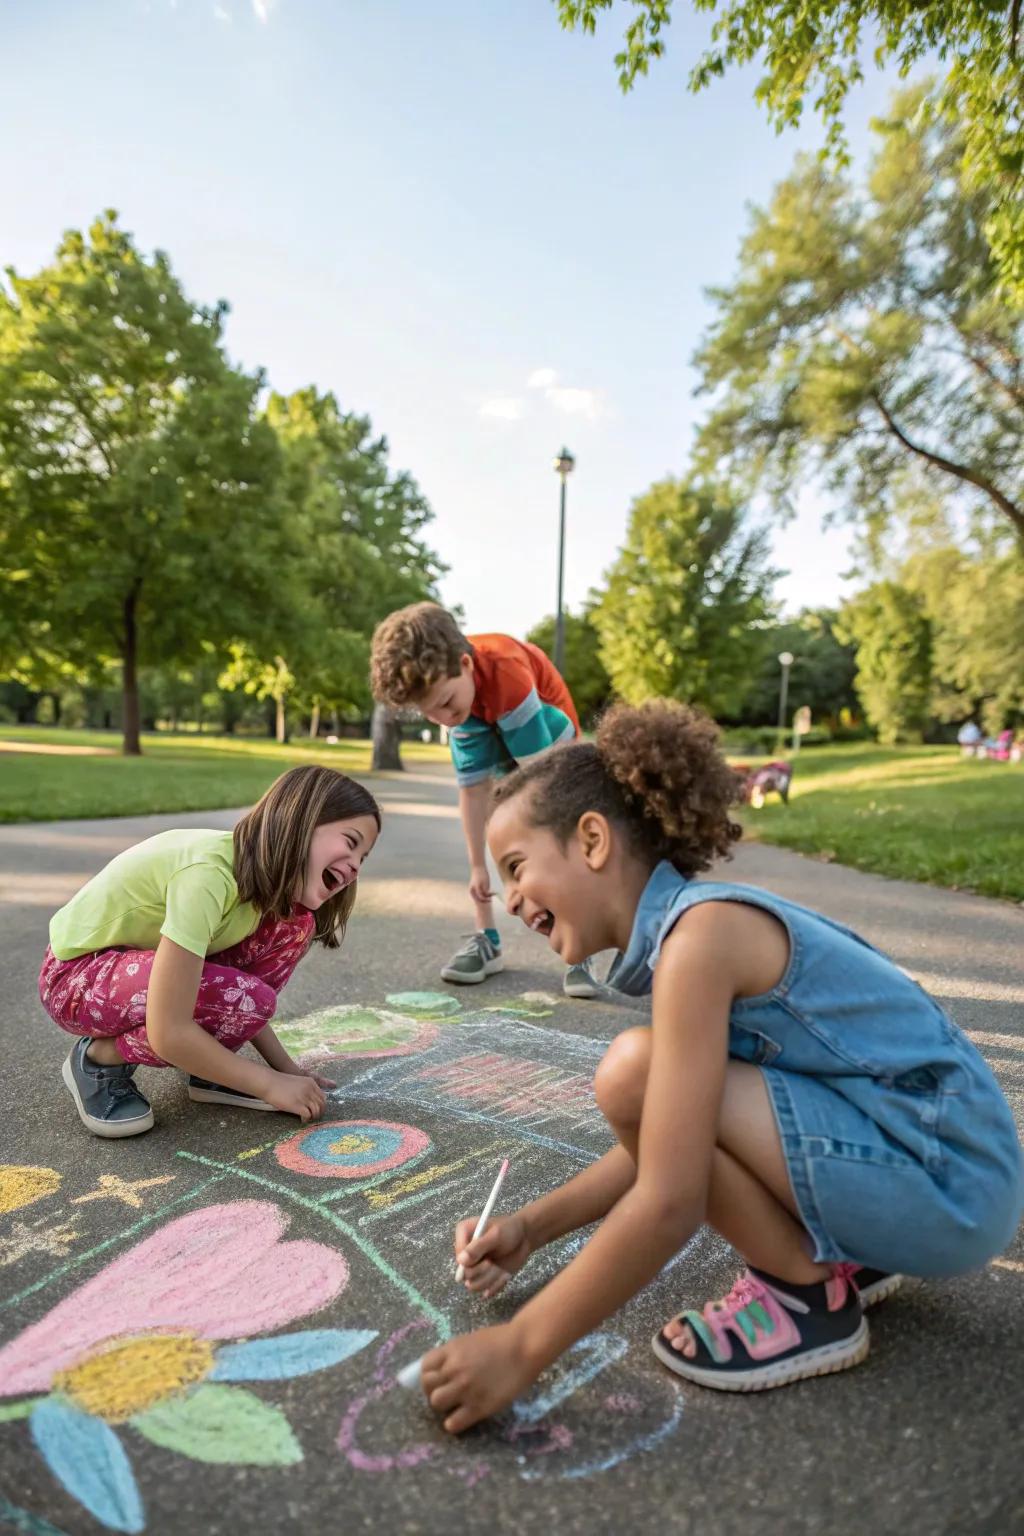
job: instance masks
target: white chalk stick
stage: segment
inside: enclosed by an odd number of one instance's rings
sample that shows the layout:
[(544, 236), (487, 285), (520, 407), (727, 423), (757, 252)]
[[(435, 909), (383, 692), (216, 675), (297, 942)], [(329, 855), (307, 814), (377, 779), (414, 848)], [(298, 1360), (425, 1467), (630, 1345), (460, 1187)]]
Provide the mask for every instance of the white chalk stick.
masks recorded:
[[(479, 1218), (471, 1240), (473, 1241), (482, 1234), (485, 1229), (492, 1212), (509, 1166), (509, 1161), (507, 1157), (503, 1162), (482, 1213)], [(455, 1277), (456, 1283), (461, 1284), (464, 1279), (465, 1270), (460, 1263), (456, 1268)]]
[(421, 1366), (423, 1357), (419, 1357), (397, 1373), (396, 1379), (399, 1385), (406, 1389), (415, 1389), (421, 1385)]

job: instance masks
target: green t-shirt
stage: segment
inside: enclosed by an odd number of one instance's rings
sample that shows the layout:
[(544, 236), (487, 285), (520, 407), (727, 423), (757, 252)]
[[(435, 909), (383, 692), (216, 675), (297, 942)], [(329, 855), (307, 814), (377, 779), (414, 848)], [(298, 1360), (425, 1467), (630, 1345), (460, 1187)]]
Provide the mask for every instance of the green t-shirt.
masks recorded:
[(162, 935), (199, 957), (223, 951), (255, 932), (260, 916), (252, 904), (240, 902), (233, 866), (232, 832), (185, 828), (161, 833), (136, 845), (116, 857), (55, 914), (50, 923), (50, 945), (57, 960), (68, 960), (109, 947), (155, 950)]

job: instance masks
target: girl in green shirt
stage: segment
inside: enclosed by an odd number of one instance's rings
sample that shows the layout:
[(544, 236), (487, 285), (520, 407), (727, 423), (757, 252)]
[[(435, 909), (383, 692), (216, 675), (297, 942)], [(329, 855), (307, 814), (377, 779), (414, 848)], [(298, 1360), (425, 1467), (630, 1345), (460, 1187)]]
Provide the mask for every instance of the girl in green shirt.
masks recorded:
[[(332, 768), (308, 765), (285, 772), (231, 832), (191, 829), (161, 833), (121, 853), (54, 915), (39, 982), (41, 1001), (54, 1022), (78, 1038), (63, 1067), (63, 1078), (86, 1128), (105, 1138), (139, 1134), (154, 1125), (151, 1107), (132, 1080), (136, 1065), (177, 1066), (189, 1074), (189, 1096), (195, 1100), (290, 1112), (306, 1121), (321, 1115), (331, 1080), (302, 1072), (269, 1027), (279, 993), (311, 942), (338, 947), (355, 900), (357, 876), (381, 829), (380, 807), (365, 788)], [(235, 1054), (250, 1039), (263, 1059), (261, 1064)]]

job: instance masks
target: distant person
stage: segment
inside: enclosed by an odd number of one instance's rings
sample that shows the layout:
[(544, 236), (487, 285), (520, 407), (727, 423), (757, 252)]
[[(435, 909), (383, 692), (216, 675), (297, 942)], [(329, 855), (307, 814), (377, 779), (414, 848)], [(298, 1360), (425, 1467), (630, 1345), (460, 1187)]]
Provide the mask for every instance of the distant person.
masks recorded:
[(607, 947), (621, 951), (609, 984), (630, 996), (653, 992), (653, 1026), (628, 1029), (613, 1041), (597, 1069), (594, 1092), (618, 1145), (562, 1187), (492, 1221), (477, 1239), (472, 1218), (456, 1225), (455, 1254), (472, 1292), (492, 1297), (538, 1248), (600, 1222), (564, 1268), (509, 1318), (428, 1351), (420, 1363), (422, 1388), (453, 1433), (505, 1408), (562, 1354), (604, 1324), (666, 1266), (706, 1221), (743, 1256), (745, 1268), (725, 1298), (679, 1314), (656, 1333), (652, 1345), (660, 1361), (684, 1380), (724, 1391), (756, 1391), (852, 1367), (865, 1358), (870, 1340), (864, 1310), (896, 1290), (902, 1275), (946, 1277), (982, 1267), (1011, 1240), (1022, 1210), (1022, 1162), (1013, 1114), (980, 1052), (923, 990), (889, 959), (840, 924), (760, 888), (695, 878), (728, 853), (741, 832), (729, 814), (738, 790), (708, 718), (679, 704), (659, 700), (637, 708), (618, 706), (605, 715), (594, 744), (574, 744), (520, 770), (495, 788), (487, 842), (504, 880), (507, 908), (570, 964)]
[(961, 748), (962, 756), (967, 757), (978, 755), (979, 746), (983, 739), (981, 730), (974, 720), (970, 719), (961, 726), (957, 735), (957, 741)]
[[(151, 1106), (133, 1081), (137, 1065), (174, 1066), (189, 1074), (189, 1097), (196, 1101), (287, 1112), (307, 1121), (321, 1116), (332, 1080), (300, 1069), (281, 1045), (269, 1023), (284, 985), (312, 942), (337, 948), (354, 904), (358, 872), (380, 833), (380, 809), (366, 788), (331, 768), (310, 765), (285, 772), (231, 831), (188, 829), (159, 833), (118, 855), (54, 915), (39, 981), (41, 1003), (57, 1025), (79, 1038), (63, 1065), (63, 1077), (83, 1124), (99, 1137), (118, 1138), (144, 1133), (155, 1123)], [(262, 1064), (236, 1054), (248, 1040), (260, 1052)]]
[[(377, 628), (373, 637), (371, 667), (373, 696), (395, 707), (413, 706), (428, 720), (448, 730), (470, 871), (469, 889), (476, 925), (466, 942), (439, 971), (449, 983), (475, 984), (504, 969), (500, 935), (496, 927), (484, 835), (488, 799), (494, 780), (556, 745), (577, 739), (580, 728), (576, 709), (565, 682), (541, 648), (503, 634), (464, 635), (450, 614), (436, 603), (422, 602), (391, 613)], [(564, 976), (564, 992), (575, 998), (595, 998), (599, 990), (585, 964), (573, 964)]]

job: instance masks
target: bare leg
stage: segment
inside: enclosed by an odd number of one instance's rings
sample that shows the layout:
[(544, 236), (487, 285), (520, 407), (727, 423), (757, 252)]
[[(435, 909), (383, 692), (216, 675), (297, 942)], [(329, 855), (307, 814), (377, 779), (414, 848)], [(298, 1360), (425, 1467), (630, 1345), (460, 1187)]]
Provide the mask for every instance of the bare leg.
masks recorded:
[(109, 1066), (124, 1066), (124, 1060), (113, 1038), (94, 1037), (86, 1050), (86, 1058), (95, 1064)]
[(493, 900), (474, 901), (475, 921), (477, 931), (495, 928)]
[[(830, 1267), (815, 1263), (809, 1254), (810, 1239), (799, 1217), (768, 1092), (760, 1070), (748, 1064), (731, 1061), (727, 1069), (707, 1201), (707, 1221), (753, 1265), (793, 1284), (813, 1284), (828, 1278)], [(643, 1101), (650, 1058), (650, 1030), (633, 1029), (618, 1037), (601, 1063), (595, 1081), (596, 1098), (621, 1144), (636, 1162)], [(668, 1337), (681, 1339), (684, 1354), (692, 1351), (690, 1330), (675, 1321), (666, 1327)]]

